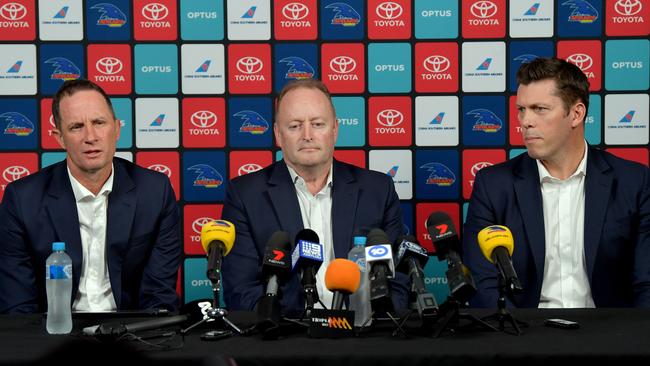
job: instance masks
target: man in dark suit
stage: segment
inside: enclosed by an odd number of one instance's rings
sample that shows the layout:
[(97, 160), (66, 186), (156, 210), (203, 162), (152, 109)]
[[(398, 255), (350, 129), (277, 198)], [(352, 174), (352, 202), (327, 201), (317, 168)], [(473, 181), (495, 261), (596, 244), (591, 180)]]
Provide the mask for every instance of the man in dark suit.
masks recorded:
[(53, 112), (56, 138), (67, 153), (67, 159), (8, 185), (0, 209), (0, 312), (43, 312), (47, 310), (45, 283), (45, 262), (52, 250), (52, 242), (63, 241), (72, 260), (73, 288), (72, 301), (73, 311), (102, 311), (163, 308), (173, 310), (179, 305), (175, 289), (178, 269), (182, 252), (179, 228), (179, 215), (174, 193), (167, 177), (162, 174), (139, 167), (125, 160), (114, 157), (121, 124), (115, 117), (110, 100), (100, 87), (86, 80), (75, 80), (64, 83), (53, 99)]
[(648, 167), (618, 158), (608, 153), (588, 146), (584, 138), (584, 123), (588, 107), (588, 80), (578, 67), (560, 59), (537, 59), (520, 67), (517, 76), (519, 84), (517, 95), (518, 116), (527, 152), (507, 162), (483, 169), (476, 176), (464, 230), (464, 260), (474, 275), (478, 291), (471, 304), (478, 307), (497, 307), (497, 273), (493, 264), (488, 262), (479, 249), (477, 234), (481, 229), (494, 224), (507, 226), (512, 232), (515, 244), (512, 260), (524, 290), (507, 297), (510, 307), (615, 307), (650, 306), (650, 179)]
[[(260, 269), (267, 241), (275, 231), (286, 231), (292, 240), (302, 228), (311, 228), (317, 233), (324, 248), (325, 262), (335, 258), (346, 258), (352, 246), (354, 233), (375, 228), (382, 228), (393, 242), (403, 232), (400, 203), (392, 181), (387, 175), (363, 169), (334, 160), (333, 153), (338, 131), (338, 125), (329, 92), (320, 81), (309, 79), (287, 84), (278, 96), (274, 128), (275, 138), (283, 153), (283, 159), (260, 171), (236, 178), (228, 186), (222, 217), (236, 226), (236, 242), (223, 264), (224, 299), (229, 309), (253, 310), (265, 291)], [(282, 308), (284, 313), (300, 313), (305, 307), (298, 276), (293, 275), (282, 289)], [(399, 280), (393, 282), (394, 304), (399, 310), (406, 307), (406, 279), (400, 275)], [(325, 305), (329, 306), (322, 276), (328, 265), (323, 263), (317, 275), (318, 292)]]

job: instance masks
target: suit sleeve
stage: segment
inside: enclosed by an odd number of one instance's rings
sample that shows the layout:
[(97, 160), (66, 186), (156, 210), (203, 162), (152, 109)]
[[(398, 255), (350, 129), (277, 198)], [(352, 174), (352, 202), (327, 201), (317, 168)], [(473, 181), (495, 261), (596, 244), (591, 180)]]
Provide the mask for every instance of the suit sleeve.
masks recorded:
[(27, 231), (21, 216), (17, 194), (10, 183), (6, 189), (0, 209), (0, 313), (32, 313), (38, 311), (38, 298), (37, 289), (31, 256), (27, 247)]
[(635, 249), (634, 270), (634, 280), (635, 302), (635, 307), (650, 307), (650, 170), (646, 168), (642, 180), (642, 184), (639, 202), (639, 225), (638, 236)]
[(163, 202), (164, 202), (155, 239), (154, 246), (148, 261), (144, 269), (141, 283), (139, 303), (142, 309), (164, 308), (172, 311), (178, 309), (179, 301), (176, 291), (176, 284), (182, 252), (179, 209), (175, 199), (175, 195), (168, 179), (165, 177)]
[(482, 253), (478, 244), (477, 236), (479, 231), (488, 226), (495, 224), (496, 218), (493, 206), (489, 199), (487, 183), (483, 175), (484, 171), (479, 171), (475, 180), (463, 232), (463, 259), (464, 263), (471, 271), (478, 291), (470, 301), (472, 307), (492, 308), (496, 307), (498, 295), (497, 272), (495, 266), (486, 259)]
[(222, 214), (222, 218), (233, 223), (236, 229), (235, 243), (228, 256), (224, 258), (222, 271), (223, 275), (223, 295), (227, 308), (231, 310), (253, 310), (263, 293), (263, 285), (259, 277), (259, 267), (262, 260), (259, 255), (250, 229), (251, 224), (242, 201), (237, 190), (236, 185), (231, 182), (227, 187), (227, 193)]

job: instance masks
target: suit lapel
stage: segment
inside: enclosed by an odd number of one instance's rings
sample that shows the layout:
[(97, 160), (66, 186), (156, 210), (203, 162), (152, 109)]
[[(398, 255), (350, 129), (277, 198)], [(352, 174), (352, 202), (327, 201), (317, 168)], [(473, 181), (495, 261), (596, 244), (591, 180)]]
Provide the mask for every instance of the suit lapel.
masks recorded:
[(122, 262), (124, 259), (124, 255), (113, 256), (109, 254), (116, 253), (124, 254), (129, 249), (131, 229), (135, 216), (137, 197), (134, 183), (123, 164), (114, 158), (114, 175), (113, 186), (108, 201), (106, 237), (106, 246), (107, 260), (113, 294), (118, 308), (120, 308), (121, 298), (121, 274)]
[(66, 251), (72, 260), (73, 266), (73, 298), (76, 296), (82, 267), (83, 254), (77, 208), (69, 177), (67, 171), (66, 161), (64, 161), (53, 168), (52, 180), (45, 197), (44, 206), (48, 213), (58, 240), (66, 243)]
[(297, 233), (304, 228), (300, 208), (294, 186), (284, 161), (280, 161), (275, 165), (268, 181), (269, 186), (268, 193), (282, 230), (286, 231), (290, 236), (292, 240)]
[(333, 236), (333, 244), (336, 258), (346, 258), (352, 244), (351, 241), (357, 206), (359, 187), (354, 177), (346, 167), (334, 160), (333, 168), (332, 209), (331, 215)]
[[(543, 277), (544, 264), (545, 260), (545, 237), (543, 211), (542, 198), (536, 161), (527, 156), (525, 156), (514, 170), (516, 177), (514, 184), (517, 201), (523, 221), (526, 234), (532, 255), (535, 263), (537, 276), (540, 281)], [(514, 238), (515, 242), (515, 252), (517, 246), (518, 238)]]
[(587, 171), (585, 180), (584, 249), (588, 276), (591, 279), (599, 243), (612, 185), (612, 175), (606, 172), (611, 168), (593, 148), (588, 148)]

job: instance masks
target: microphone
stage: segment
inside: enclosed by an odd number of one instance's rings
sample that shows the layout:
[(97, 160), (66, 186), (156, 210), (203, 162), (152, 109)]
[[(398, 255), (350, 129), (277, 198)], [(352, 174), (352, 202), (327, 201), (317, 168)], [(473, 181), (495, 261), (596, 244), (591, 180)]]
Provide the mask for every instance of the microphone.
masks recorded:
[(426, 290), (424, 279), (423, 268), (426, 264), (429, 258), (425, 249), (421, 247), (414, 236), (410, 235), (405, 235), (398, 238), (397, 270), (408, 275), (411, 280), (411, 295), (414, 296), (414, 303), (420, 316), (436, 316), (438, 307), (434, 296)]
[(478, 234), (478, 243), (481, 250), (485, 257), (491, 262), (496, 264), (499, 273), (502, 279), (506, 281), (506, 285), (512, 290), (522, 290), (523, 288), (514, 269), (511, 258), (514, 248), (514, 243), (511, 231), (507, 227), (499, 225), (492, 225), (481, 230)]
[(291, 247), (290, 239), (287, 233), (283, 231), (277, 231), (272, 234), (267, 243), (264, 258), (262, 264), (262, 276), (267, 279), (267, 284), (265, 294), (261, 297), (257, 307), (257, 328), (264, 331), (270, 328), (277, 327), (280, 321), (281, 306), (279, 300), (279, 281), (284, 280), (291, 274), (291, 264), (289, 260), (289, 255)]
[(373, 311), (393, 312), (394, 308), (391, 297), (391, 290), (388, 279), (394, 277), (394, 265), (390, 240), (383, 230), (377, 228), (370, 230), (367, 236), (366, 247), (366, 263), (369, 269), (369, 282), (371, 305)]
[(83, 334), (93, 336), (100, 338), (112, 339), (117, 338), (125, 334), (165, 328), (185, 323), (191, 321), (199, 321), (206, 315), (207, 309), (211, 307), (210, 300), (194, 300), (182, 306), (179, 315), (167, 316), (144, 321), (136, 322), (127, 324), (123, 323), (105, 323), (83, 328)]
[(218, 290), (220, 286), (221, 259), (229, 253), (233, 246), (235, 238), (235, 229), (233, 224), (224, 220), (213, 220), (203, 225), (201, 231), (201, 244), (208, 256), (207, 271), (207, 276), (213, 285), (213, 290)]
[(445, 213), (436, 211), (429, 216), (426, 223), (427, 229), (430, 236), (437, 256), (440, 261), (447, 260), (448, 268), (446, 275), (451, 294), (455, 299), (461, 303), (466, 303), (476, 293), (476, 288), (470, 271), (462, 262), (458, 249), (460, 246), (458, 235), (454, 224), (450, 217)]
[(323, 248), (319, 241), (318, 235), (312, 229), (304, 229), (297, 233), (295, 240), (296, 244), (292, 254), (292, 273), (299, 272), (301, 279), (301, 283), (305, 295), (306, 309), (313, 309), (315, 303), (319, 302), (318, 292), (316, 286), (316, 274), (323, 262)]
[(325, 274), (325, 280), (326, 288), (333, 292), (333, 296), (331, 310), (342, 310), (344, 296), (356, 292), (359, 287), (361, 279), (361, 274), (358, 265), (350, 260), (339, 258), (330, 262)]

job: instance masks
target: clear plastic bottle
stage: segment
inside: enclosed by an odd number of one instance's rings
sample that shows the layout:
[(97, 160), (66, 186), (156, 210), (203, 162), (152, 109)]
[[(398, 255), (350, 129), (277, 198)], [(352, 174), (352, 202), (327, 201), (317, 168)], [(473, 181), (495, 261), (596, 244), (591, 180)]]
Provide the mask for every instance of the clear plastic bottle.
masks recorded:
[(359, 267), (361, 274), (361, 279), (359, 287), (355, 293), (351, 294), (349, 299), (350, 305), (350, 310), (355, 311), (355, 319), (354, 324), (357, 328), (363, 325), (367, 326), (371, 324), (371, 321), (367, 320), (371, 317), (371, 310), (368, 274), (365, 257), (365, 249), (366, 237), (360, 236), (356, 236), (354, 239), (354, 245), (348, 255), (348, 259), (356, 263)]
[(53, 242), (52, 247), (53, 253), (46, 259), (46, 289), (48, 305), (46, 327), (49, 334), (67, 334), (71, 332), (72, 328), (71, 305), (72, 283), (72, 263), (71, 259), (65, 251), (65, 243), (61, 242)]

